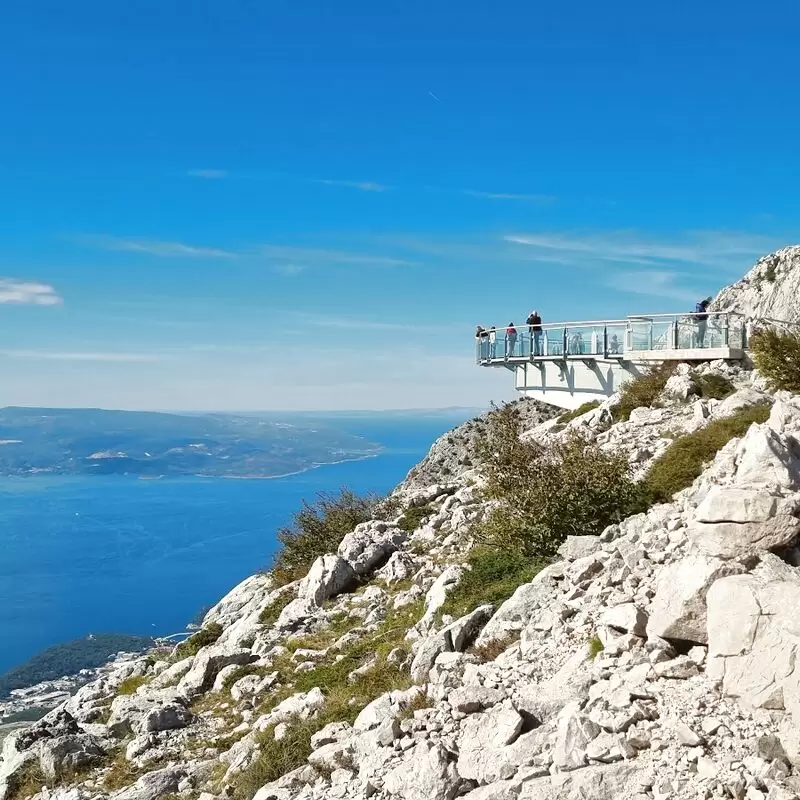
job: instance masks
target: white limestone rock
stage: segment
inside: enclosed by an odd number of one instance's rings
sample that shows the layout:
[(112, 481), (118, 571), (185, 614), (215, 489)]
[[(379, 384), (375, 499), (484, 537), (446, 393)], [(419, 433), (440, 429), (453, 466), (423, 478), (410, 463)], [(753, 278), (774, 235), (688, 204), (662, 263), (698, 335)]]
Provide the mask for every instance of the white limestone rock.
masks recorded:
[(744, 571), (741, 565), (702, 555), (695, 554), (662, 568), (657, 577), (655, 596), (649, 609), (649, 618), (647, 624), (647, 633), (668, 640), (679, 640), (705, 644), (708, 640), (706, 621), (706, 595), (712, 584), (719, 578)]
[(383, 565), (387, 560), (408, 538), (408, 533), (395, 525), (380, 521), (373, 520), (357, 525), (355, 529), (343, 538), (338, 549), (338, 555), (349, 563), (356, 575), (366, 575)]
[(391, 796), (405, 800), (452, 800), (457, 794), (461, 781), (447, 751), (442, 745), (421, 740), (401, 763), (385, 776), (385, 787)]
[(354, 583), (356, 574), (349, 562), (337, 555), (327, 555), (316, 558), (305, 578), (301, 581), (298, 591), (298, 599), (306, 600), (312, 607), (321, 607), (324, 602), (350, 588)]
[(494, 781), (511, 777), (515, 770), (504, 758), (504, 749), (516, 740), (522, 729), (524, 721), (518, 712), (510, 706), (498, 705), (483, 713), (475, 714), (469, 717), (462, 727), (459, 742), (459, 755), (457, 765), (458, 774), (463, 778), (475, 780), (481, 783), (490, 783)]
[(601, 733), (601, 728), (585, 714), (580, 711), (578, 703), (570, 703), (563, 708), (559, 715), (553, 753), (553, 762), (556, 766), (565, 771), (577, 769), (586, 765), (587, 761), (587, 750), (589, 743)]

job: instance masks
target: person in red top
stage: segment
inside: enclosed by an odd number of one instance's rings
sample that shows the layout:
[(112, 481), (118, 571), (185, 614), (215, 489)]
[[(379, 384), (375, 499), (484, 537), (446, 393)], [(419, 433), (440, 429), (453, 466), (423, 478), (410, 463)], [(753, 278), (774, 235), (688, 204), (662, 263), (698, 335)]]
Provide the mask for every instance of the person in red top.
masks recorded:
[(506, 357), (514, 356), (517, 339), (517, 332), (513, 322), (510, 322), (506, 332)]

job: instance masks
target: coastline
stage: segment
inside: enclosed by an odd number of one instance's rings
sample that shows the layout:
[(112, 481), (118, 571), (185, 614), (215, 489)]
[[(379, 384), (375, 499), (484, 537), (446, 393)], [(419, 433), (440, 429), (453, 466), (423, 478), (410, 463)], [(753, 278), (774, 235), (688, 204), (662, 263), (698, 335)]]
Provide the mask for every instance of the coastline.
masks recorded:
[(273, 480), (300, 475), (319, 468), (347, 463), (359, 462), (378, 457), (386, 451), (382, 450), (377, 452), (352, 458), (341, 459), (336, 461), (315, 463), (308, 467), (298, 470), (292, 472), (266, 476), (256, 475), (211, 475), (195, 474), (194, 477), (208, 479), (245, 480)]

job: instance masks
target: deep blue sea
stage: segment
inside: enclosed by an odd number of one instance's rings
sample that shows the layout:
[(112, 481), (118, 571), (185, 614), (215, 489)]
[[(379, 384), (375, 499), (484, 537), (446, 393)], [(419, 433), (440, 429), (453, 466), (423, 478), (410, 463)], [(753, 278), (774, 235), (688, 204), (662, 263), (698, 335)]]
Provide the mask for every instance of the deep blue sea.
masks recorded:
[(276, 546), (275, 531), (289, 519), (304, 498), (346, 485), (357, 491), (388, 492), (422, 458), (436, 437), (463, 420), (463, 416), (335, 417), (336, 424), (386, 446), (385, 452), (371, 459), (319, 467), (297, 475), (271, 480), (185, 479), (142, 480), (122, 477), (31, 477), (0, 480), (0, 674), (48, 646), (93, 633), (121, 633), (165, 635), (183, 630), (202, 608), (211, 605), (242, 579), (269, 565)]

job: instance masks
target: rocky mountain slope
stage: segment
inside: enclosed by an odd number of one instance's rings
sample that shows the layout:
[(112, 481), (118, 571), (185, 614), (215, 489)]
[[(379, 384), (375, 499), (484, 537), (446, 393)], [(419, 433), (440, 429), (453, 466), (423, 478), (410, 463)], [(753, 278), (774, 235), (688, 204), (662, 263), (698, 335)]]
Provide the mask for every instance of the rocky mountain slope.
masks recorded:
[[(358, 524), (333, 551), (320, 555), (302, 578), (282, 586), (271, 574), (254, 574), (209, 610), (200, 632), (181, 647), (132, 659), (85, 687), (41, 721), (5, 739), (0, 766), (0, 799), (218, 800), (367, 800), (675, 800), (706, 798), (785, 800), (800, 798), (800, 626), (800, 396), (767, 392), (758, 374), (719, 362), (698, 369), (682, 364), (653, 402), (620, 419), (612, 413), (617, 397), (566, 423), (535, 404), (524, 403), (527, 439), (549, 446), (578, 436), (603, 451), (623, 454), (634, 478), (642, 475), (677, 442), (718, 428), (745, 412), (760, 420), (716, 445), (716, 453), (674, 497), (592, 535), (569, 536), (554, 559), (490, 603), (491, 574), (474, 579), (475, 531), (495, 506), (485, 493), (486, 476), (477, 463), (477, 445), (487, 419), (473, 421), (442, 438), (382, 508), (381, 518)], [(704, 397), (700, 387), (710, 382), (729, 387), (723, 400)]]
[(718, 311), (727, 310), (739, 312), (752, 319), (771, 319), (792, 322), (800, 322), (800, 306), (797, 301), (800, 290), (800, 246), (790, 246), (770, 254), (760, 259), (742, 279), (722, 290), (713, 300), (712, 309)]

